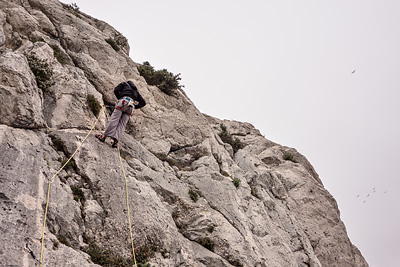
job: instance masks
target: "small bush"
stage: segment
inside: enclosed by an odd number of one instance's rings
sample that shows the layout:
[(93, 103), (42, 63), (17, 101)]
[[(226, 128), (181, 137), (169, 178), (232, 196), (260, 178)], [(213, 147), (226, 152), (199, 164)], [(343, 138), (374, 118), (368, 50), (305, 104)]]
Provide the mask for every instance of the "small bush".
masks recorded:
[(114, 39), (117, 45), (124, 47), (128, 45), (128, 40), (120, 33), (116, 33)]
[(89, 107), (93, 113), (96, 117), (98, 116), (101, 109), (101, 106), (99, 102), (92, 94), (88, 94), (87, 99), (87, 103)]
[(51, 45), (51, 47), (53, 50), (53, 54), (56, 59), (57, 59), (60, 64), (65, 65), (67, 63), (61, 50), (57, 45)]
[(291, 153), (287, 152), (285, 152), (283, 156), (283, 159), (289, 161), (291, 161), (295, 163), (299, 163), (294, 159), (294, 157)]
[[(135, 251), (135, 257), (139, 267), (140, 266), (146, 267), (148, 266), (150, 267), (150, 265), (145, 263), (149, 260), (147, 259), (151, 258), (153, 256), (155, 251), (157, 251), (157, 247), (153, 245), (146, 245), (134, 250)], [(138, 264), (140, 263), (141, 265)]]
[(111, 38), (107, 38), (109, 39), (105, 39), (105, 40), (114, 50), (118, 52), (120, 49), (115, 40)]
[(90, 242), (88, 247), (82, 250), (88, 254), (89, 254), (90, 258), (93, 263), (98, 264), (102, 266), (113, 266), (124, 267), (133, 266), (134, 264), (133, 258), (125, 258), (120, 256), (114, 255), (111, 251), (107, 249), (101, 248), (94, 242)]
[(198, 193), (191, 188), (190, 188), (188, 192), (189, 195), (191, 199), (195, 202), (197, 202), (198, 198)]
[(223, 124), (220, 124), (221, 131), (219, 134), (220, 137), (223, 142), (231, 145), (234, 152), (235, 154), (240, 148), (241, 150), (244, 146), (244, 144), (237, 138), (233, 138), (233, 136), (227, 131), (227, 127)]
[(211, 251), (214, 251), (214, 242), (208, 237), (203, 237), (205, 238), (200, 238), (195, 241), (207, 249)]
[(60, 137), (53, 135), (50, 136), (52, 141), (53, 145), (56, 149), (58, 151), (64, 152), (65, 151), (65, 147), (66, 147), (64, 142)]
[(236, 188), (239, 188), (241, 181), (239, 178), (234, 177), (232, 180), (232, 181)]
[(49, 92), (49, 88), (54, 85), (54, 83), (52, 79), (53, 73), (53, 71), (51, 70), (49, 65), (46, 60), (39, 59), (34, 52), (29, 53), (31, 54), (25, 54), (26, 57), (28, 61), (29, 66), (32, 72), (35, 76), (36, 82), (39, 88), (43, 90), (43, 92)]
[(74, 11), (79, 11), (79, 8), (77, 4), (76, 3), (72, 3), (70, 4), (63, 4), (63, 6), (67, 9)]
[(259, 197), (256, 190), (252, 185), (251, 188), (251, 195), (257, 198), (259, 198)]
[(180, 73), (176, 75), (170, 72), (166, 69), (159, 70), (155, 70), (153, 66), (148, 62), (147, 61), (138, 67), (139, 74), (144, 77), (146, 81), (149, 85), (154, 85), (156, 86), (165, 93), (169, 95), (174, 95), (175, 91), (184, 87), (183, 85), (180, 85)]
[(79, 8), (77, 4), (75, 3), (71, 3), (73, 4), (62, 4), (65, 9), (69, 11), (73, 14), (79, 18), (81, 18)]
[(83, 191), (82, 190), (82, 189), (77, 186), (73, 186), (73, 185), (69, 187), (71, 188), (74, 198), (75, 201), (80, 202), (83, 204), (84, 204), (85, 200), (85, 196)]

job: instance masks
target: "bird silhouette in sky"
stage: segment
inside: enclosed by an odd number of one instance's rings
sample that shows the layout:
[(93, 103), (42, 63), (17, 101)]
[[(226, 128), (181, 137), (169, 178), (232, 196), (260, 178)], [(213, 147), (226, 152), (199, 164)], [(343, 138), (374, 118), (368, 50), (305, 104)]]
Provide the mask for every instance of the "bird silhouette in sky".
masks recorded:
[(351, 74), (354, 74), (356, 71), (357, 70), (353, 70)]

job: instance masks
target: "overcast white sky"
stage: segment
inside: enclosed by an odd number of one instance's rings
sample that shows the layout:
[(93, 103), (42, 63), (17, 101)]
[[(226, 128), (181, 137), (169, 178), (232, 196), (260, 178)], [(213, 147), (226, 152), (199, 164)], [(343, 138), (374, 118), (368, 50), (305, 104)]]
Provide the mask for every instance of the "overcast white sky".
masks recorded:
[(182, 82), (188, 95), (200, 111), (218, 118), (250, 122), (264, 134), (266, 138), (283, 145), (293, 147), (308, 158), (320, 176), (325, 186), (337, 201), (351, 241), (359, 248), (371, 267), (397, 267), (400, 263), (400, 200), (399, 196), (400, 104), (400, 0), (337, 0), (333, 1), (309, 0), (251, 0), (247, 1), (231, 0), (209, 0), (197, 1), (171, 0), (135, 1), (75, 0), (81, 11), (107, 22), (127, 37), (131, 48), (130, 57), (137, 62), (149, 61), (157, 69), (166, 68), (174, 73), (182, 73)]

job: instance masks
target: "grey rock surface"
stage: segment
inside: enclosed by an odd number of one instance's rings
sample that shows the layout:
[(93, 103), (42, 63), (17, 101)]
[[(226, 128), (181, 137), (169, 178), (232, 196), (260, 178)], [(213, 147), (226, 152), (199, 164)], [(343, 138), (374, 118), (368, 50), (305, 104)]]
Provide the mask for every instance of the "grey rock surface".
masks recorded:
[[(92, 249), (97, 247), (97, 255), (120, 260), (120, 266), (125, 266), (132, 255), (125, 187), (127, 185), (136, 261), (154, 266), (336, 266), (368, 266), (360, 252), (349, 240), (335, 200), (324, 187), (322, 181), (308, 160), (294, 149), (280, 145), (266, 139), (251, 124), (217, 119), (201, 113), (180, 88), (172, 96), (164, 93), (156, 87), (148, 85), (129, 56), (129, 45), (121, 34), (106, 23), (93, 18), (68, 5), (52, 0), (0, 0), (0, 166), (0, 231), (0, 257), (5, 266), (37, 266), (37, 262), (23, 247), (28, 244), (37, 259), (40, 255), (44, 216), (48, 186), (50, 181), (50, 198), (45, 230), (43, 266), (99, 266)], [(113, 149), (108, 141), (101, 143), (93, 135), (104, 130), (107, 120), (103, 111), (95, 128), (74, 156), (74, 161), (51, 179), (80, 144), (96, 120), (96, 116), (88, 106), (87, 96), (92, 95), (100, 102), (111, 104), (115, 101), (112, 90), (120, 81), (133, 80), (148, 105), (137, 112), (130, 120), (120, 144), (121, 159), (127, 177), (126, 184), (121, 168), (117, 150)], [(52, 71), (51, 86), (44, 89), (38, 86), (37, 78), (29, 64), (28, 57), (32, 53)], [(221, 139), (222, 125), (226, 126), (226, 131), (243, 146), (237, 150)], [(120, 48), (117, 52), (105, 41), (110, 38), (114, 39)]]

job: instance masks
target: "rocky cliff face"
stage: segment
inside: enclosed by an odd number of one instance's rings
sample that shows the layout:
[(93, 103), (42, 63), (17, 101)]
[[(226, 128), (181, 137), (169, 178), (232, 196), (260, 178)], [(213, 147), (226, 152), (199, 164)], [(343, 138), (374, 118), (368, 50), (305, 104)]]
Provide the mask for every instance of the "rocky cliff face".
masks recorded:
[[(120, 82), (128, 79), (135, 82), (148, 105), (132, 117), (120, 144), (122, 160), (126, 172), (133, 227), (133, 236), (137, 262), (157, 266), (368, 266), (358, 249), (349, 241), (335, 200), (327, 191), (310, 163), (294, 149), (282, 146), (265, 139), (253, 126), (247, 123), (224, 121), (201, 114), (181, 89), (171, 96), (150, 85), (139, 75), (136, 64), (128, 57), (129, 47), (125, 38), (109, 25), (55, 0), (0, 0), (0, 167), (0, 220), (0, 257), (2, 266), (34, 266), (38, 264), (23, 246), (28, 243), (35, 256), (39, 257), (48, 182), (83, 139), (96, 119), (87, 102), (87, 95), (93, 95), (97, 100), (114, 103), (112, 88)], [(74, 161), (51, 181), (50, 202), (45, 234), (43, 266), (128, 266), (132, 254), (126, 205), (125, 184), (116, 150), (96, 140), (92, 134), (74, 157)], [(244, 147), (236, 151), (220, 138), (223, 127), (226, 135), (236, 137)], [(94, 132), (100, 132), (105, 129), (106, 118), (103, 112)]]

